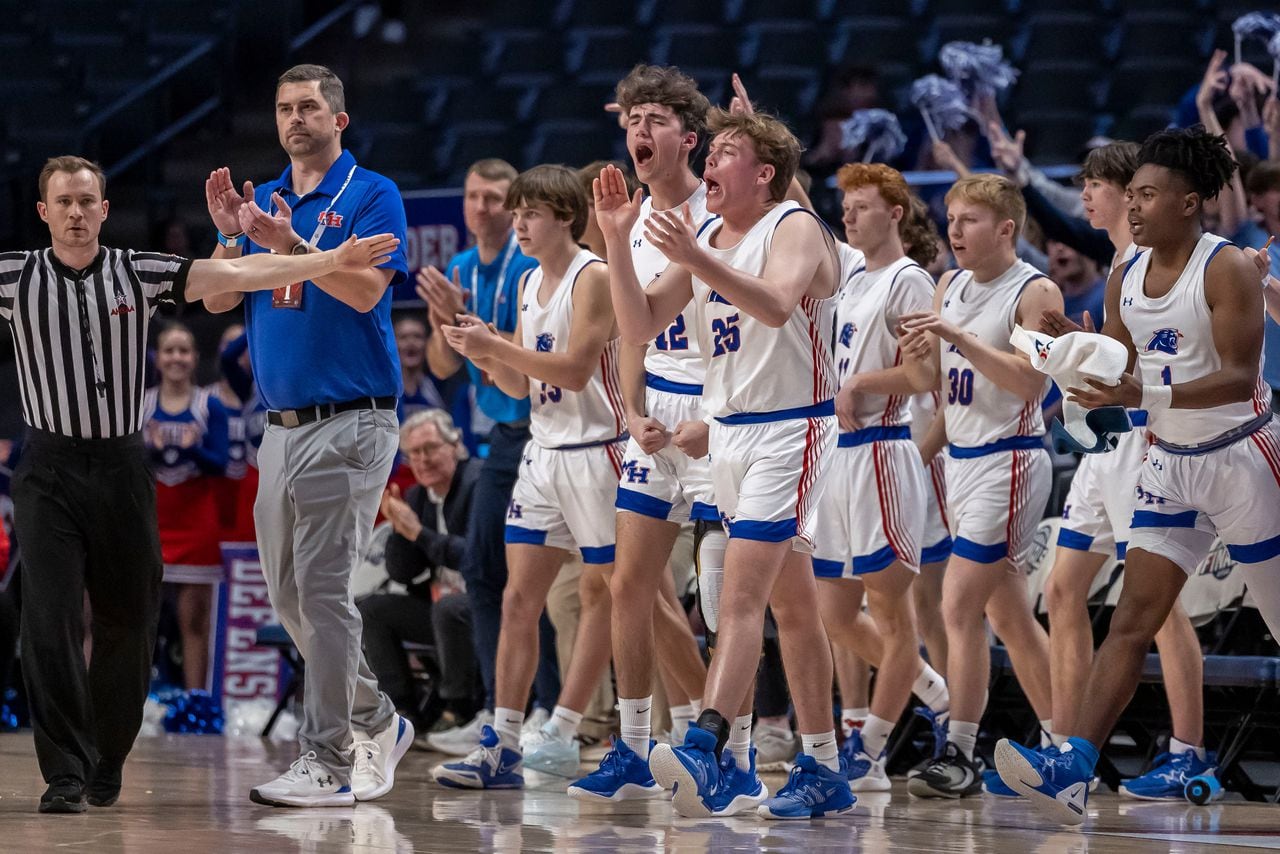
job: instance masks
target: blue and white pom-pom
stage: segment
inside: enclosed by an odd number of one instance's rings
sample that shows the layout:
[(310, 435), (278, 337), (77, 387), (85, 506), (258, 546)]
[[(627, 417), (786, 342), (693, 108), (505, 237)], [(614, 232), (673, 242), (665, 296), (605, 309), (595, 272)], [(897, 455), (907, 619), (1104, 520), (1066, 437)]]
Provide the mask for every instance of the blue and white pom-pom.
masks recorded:
[(865, 163), (874, 161), (887, 162), (899, 156), (905, 148), (907, 139), (895, 114), (885, 109), (872, 109), (856, 110), (850, 118), (841, 124), (842, 138), (842, 148), (847, 151), (862, 148), (861, 160)]
[(1280, 14), (1274, 13), (1252, 12), (1241, 16), (1234, 21), (1232, 26), (1235, 42), (1235, 63), (1240, 64), (1243, 42), (1247, 39), (1256, 39), (1269, 44), (1275, 35), (1280, 32)]
[(948, 77), (959, 84), (968, 96), (990, 95), (1006, 89), (1016, 81), (1019, 71), (1004, 60), (1002, 47), (988, 42), (981, 44), (962, 41), (952, 41), (940, 48), (939, 61)]
[(918, 79), (912, 84), (909, 97), (912, 104), (920, 111), (930, 135), (935, 142), (940, 140), (943, 133), (963, 126), (972, 116), (964, 95), (957, 83), (932, 73)]

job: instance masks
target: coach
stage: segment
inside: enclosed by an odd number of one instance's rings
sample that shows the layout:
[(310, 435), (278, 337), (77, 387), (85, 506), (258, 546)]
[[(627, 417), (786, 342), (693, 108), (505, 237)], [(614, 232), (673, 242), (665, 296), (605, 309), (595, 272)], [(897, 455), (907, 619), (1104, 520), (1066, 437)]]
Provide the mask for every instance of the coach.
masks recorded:
[[(279, 806), (330, 806), (375, 799), (391, 788), (396, 763), (412, 742), (413, 729), (378, 685), (361, 652), (361, 618), (350, 593), (349, 577), (368, 540), (399, 441), (395, 406), (403, 387), (391, 320), (391, 286), (408, 278), (406, 259), (401, 250), (379, 269), (298, 282), (273, 294), (255, 294), (245, 302), (245, 326), (255, 379), (268, 409), (268, 424), (259, 453), (260, 483), (254, 512), (260, 556), (273, 607), (307, 663), (298, 760), (277, 779), (250, 791), (255, 802)], [(254, 191), (251, 183), (238, 195), (226, 168), (212, 172), (205, 187), (209, 212), (221, 235), (215, 257), (249, 252), (304, 255), (340, 243), (350, 235), (380, 232), (406, 233), (405, 214), (399, 191), (391, 180), (358, 166), (340, 140), (349, 123), (342, 82), (329, 68), (301, 64), (280, 75), (274, 109), (279, 140), (290, 161), (280, 178)], [(235, 296), (210, 305), (210, 310), (227, 311), (240, 301)]]
[[(39, 801), (40, 812), (84, 812), (87, 803), (107, 807), (119, 798), (122, 768), (141, 724), (155, 641), (162, 571), (156, 512), (156, 490), (141, 435), (148, 324), (160, 304), (175, 305), (231, 291), (269, 289), (308, 276), (368, 268), (383, 261), (395, 243), (388, 234), (313, 256), (191, 261), (175, 256), (104, 248), (98, 237), (108, 212), (103, 171), (89, 160), (67, 156), (50, 159), (40, 173), (38, 213), (50, 227), (51, 249), (0, 253), (0, 320), (10, 323), (15, 343), (23, 417), (28, 429), (23, 455), (12, 480), (16, 535), (23, 551), (21, 653), (40, 769), (49, 787)], [(83, 599), (87, 591), (92, 612), (93, 654), (87, 668), (83, 652)]]

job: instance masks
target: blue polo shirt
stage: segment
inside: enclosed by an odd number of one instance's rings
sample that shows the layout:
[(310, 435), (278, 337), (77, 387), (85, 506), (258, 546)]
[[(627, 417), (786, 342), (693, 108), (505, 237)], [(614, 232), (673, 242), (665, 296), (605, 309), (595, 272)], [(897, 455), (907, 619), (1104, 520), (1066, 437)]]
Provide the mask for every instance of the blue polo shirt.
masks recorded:
[[(458, 271), (462, 288), (472, 294), (468, 299), (467, 308), (487, 322), (493, 322), (500, 331), (510, 334), (515, 331), (518, 315), (519, 282), (525, 272), (537, 267), (537, 261), (524, 255), (514, 241), (514, 234), (490, 264), (481, 264), (477, 247), (473, 246), (455, 256), (446, 267), (445, 276), (452, 280), (454, 269)], [(484, 382), (481, 371), (469, 359), (464, 363), (475, 390), (476, 402), (483, 413), (496, 422), (509, 424), (528, 420), (530, 413), (529, 398), (512, 398), (493, 384)], [(511, 260), (506, 260), (509, 251)]]
[[(251, 361), (260, 394), (270, 410), (292, 409), (323, 403), (339, 403), (363, 397), (399, 397), (402, 392), (401, 371), (391, 321), (392, 288), (409, 277), (405, 253), (406, 221), (402, 198), (395, 184), (386, 177), (357, 166), (354, 157), (345, 149), (313, 191), (299, 198), (292, 190), (291, 165), (277, 180), (257, 187), (254, 200), (265, 210), (271, 210), (271, 194), (278, 191), (292, 209), (293, 231), (308, 242), (323, 218), (325, 225), (316, 244), (322, 250), (332, 249), (354, 234), (364, 237), (390, 232), (402, 240), (393, 257), (381, 267), (394, 273), (379, 303), (367, 314), (354, 310), (309, 281), (304, 285), (301, 309), (272, 307), (272, 291), (245, 294), (245, 320)], [(248, 253), (268, 251), (249, 241)]]

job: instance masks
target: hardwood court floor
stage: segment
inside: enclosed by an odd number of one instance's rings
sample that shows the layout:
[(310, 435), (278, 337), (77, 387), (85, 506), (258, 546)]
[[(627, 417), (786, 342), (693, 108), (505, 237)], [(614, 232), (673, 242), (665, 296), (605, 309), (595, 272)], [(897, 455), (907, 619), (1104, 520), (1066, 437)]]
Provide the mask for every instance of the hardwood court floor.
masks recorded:
[[(863, 795), (852, 818), (789, 824), (742, 817), (720, 821), (677, 819), (665, 801), (633, 802), (617, 807), (580, 804), (564, 795), (564, 781), (542, 776), (523, 792), (472, 793), (443, 789), (430, 781), (429, 770), (441, 757), (413, 750), (398, 769), (396, 790), (379, 802), (348, 808), (282, 811), (249, 803), (247, 791), (289, 764), (292, 746), (209, 736), (173, 736), (140, 739), (126, 768), (124, 792), (117, 806), (72, 816), (39, 816), (35, 810), (41, 787), (29, 734), (0, 736), (0, 852), (84, 851), (99, 854), (254, 852), (258, 854), (370, 852), (712, 851), (1003, 852), (1014, 854), (1101, 852), (1236, 852), (1280, 847), (1280, 807), (1235, 801), (1200, 808), (1183, 803), (1126, 803), (1107, 793), (1090, 800), (1091, 820), (1086, 831), (1059, 831), (1039, 826), (1028, 804), (984, 797), (955, 802), (912, 800), (899, 782), (892, 793)], [(772, 789), (784, 781), (780, 774), (765, 777)]]

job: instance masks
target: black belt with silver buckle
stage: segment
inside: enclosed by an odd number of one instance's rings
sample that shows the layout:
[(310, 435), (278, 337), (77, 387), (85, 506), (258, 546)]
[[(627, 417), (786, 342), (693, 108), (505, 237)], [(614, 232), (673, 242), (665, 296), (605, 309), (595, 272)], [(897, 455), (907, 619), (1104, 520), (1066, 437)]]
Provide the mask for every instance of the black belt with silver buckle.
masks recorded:
[(385, 410), (395, 410), (398, 398), (392, 397), (365, 397), (341, 403), (320, 404), (303, 408), (277, 411), (269, 410), (266, 415), (270, 425), (292, 428), (324, 420), (340, 413), (364, 409)]

